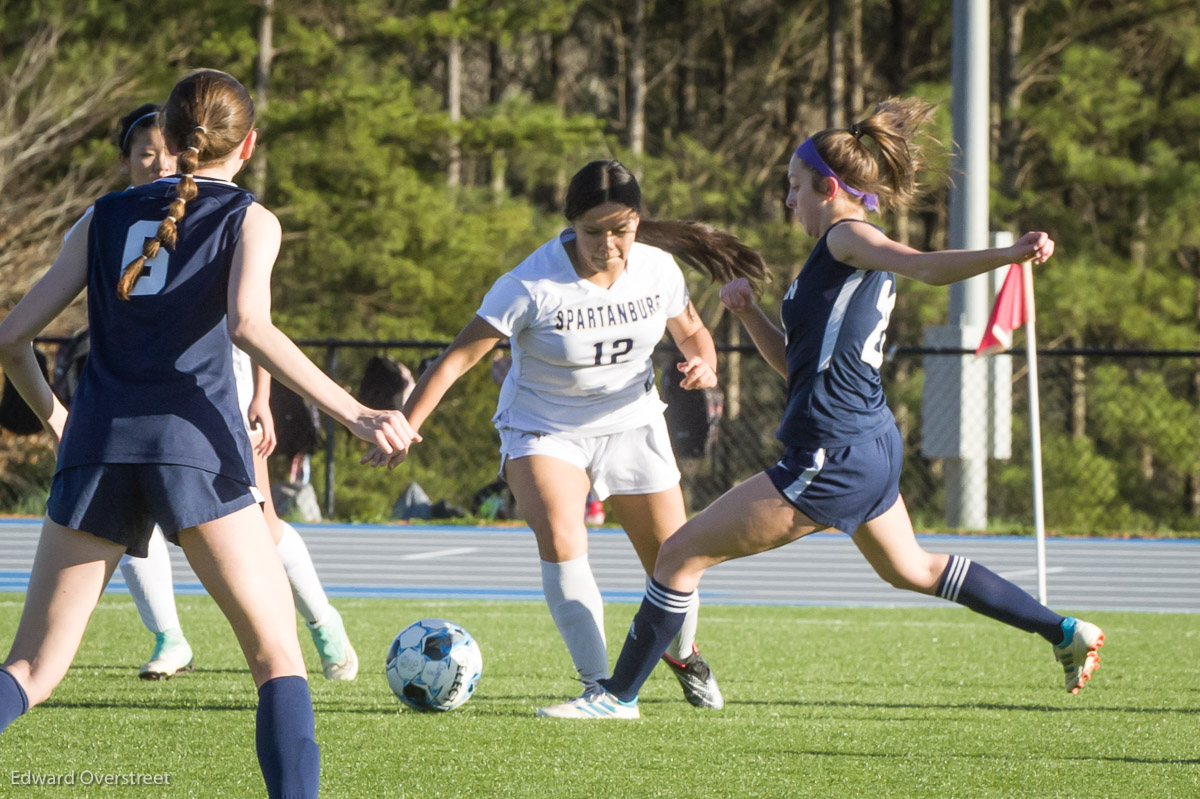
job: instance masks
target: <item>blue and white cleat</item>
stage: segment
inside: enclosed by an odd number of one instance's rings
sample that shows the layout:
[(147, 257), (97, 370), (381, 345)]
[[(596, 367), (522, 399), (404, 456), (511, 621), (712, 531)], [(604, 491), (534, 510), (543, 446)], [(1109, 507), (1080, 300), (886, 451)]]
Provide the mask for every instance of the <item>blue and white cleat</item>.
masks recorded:
[(1063, 629), (1066, 636), (1063, 643), (1053, 647), (1055, 659), (1063, 665), (1065, 676), (1065, 689), (1072, 694), (1078, 694), (1098, 667), (1100, 658), (1098, 651), (1104, 644), (1105, 634), (1098, 626), (1069, 616), (1063, 623)]
[(321, 660), (323, 674), (327, 680), (353, 681), (356, 677), (359, 665), (357, 654), (348, 639), (341, 616), (336, 609), (331, 608), (331, 615), (322, 624), (314, 626), (310, 623), (306, 623)]
[(139, 677), (144, 680), (153, 680), (168, 679), (176, 675), (193, 671), (193, 651), (179, 628), (155, 634), (156, 644), (150, 660), (140, 668)]
[(535, 715), (543, 717), (579, 719), (611, 719), (634, 720), (641, 718), (636, 699), (630, 702), (624, 702), (601, 687), (599, 687), (567, 702), (540, 708)]

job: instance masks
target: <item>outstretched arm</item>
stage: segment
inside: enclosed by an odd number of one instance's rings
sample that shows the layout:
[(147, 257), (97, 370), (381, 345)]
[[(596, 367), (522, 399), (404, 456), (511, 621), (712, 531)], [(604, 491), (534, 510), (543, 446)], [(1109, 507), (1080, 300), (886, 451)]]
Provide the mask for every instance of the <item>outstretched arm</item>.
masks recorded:
[(64, 310), (86, 286), (88, 225), (77, 225), (72, 231), (51, 268), (0, 323), (0, 366), (23, 398), (52, 436), (57, 447), (68, 412), (53, 394), (37, 363), (32, 346), (33, 338)]
[(747, 278), (737, 278), (724, 286), (719, 294), (723, 304), (736, 315), (750, 334), (753, 341), (767, 363), (783, 377), (787, 378), (786, 353), (786, 342), (783, 333), (770, 321), (762, 310), (754, 301), (753, 289)]
[(405, 412), (414, 429), (418, 429), (438, 405), (446, 392), (465, 372), (475, 365), (505, 337), (490, 324), (479, 316), (475, 316), (463, 329), (449, 346), (421, 376), (405, 405)]
[(678, 365), (679, 370), (684, 373), (684, 378), (680, 385), (683, 389), (699, 389), (715, 387), (718, 383), (716, 349), (711, 333), (700, 318), (690, 300), (682, 314), (667, 320), (666, 326), (676, 345), (685, 358), (685, 362)]
[(356, 436), (375, 444), (388, 454), (406, 450), (410, 442), (419, 440), (404, 416), (396, 411), (380, 411), (366, 408), (326, 375), (283, 333), (272, 323), (270, 313), (270, 275), (281, 241), (280, 225), (274, 215), (256, 203), (248, 208), (233, 259), (228, 298), (230, 332), (236, 344), (273, 375), (323, 411), (344, 425)]
[[(481, 317), (476, 316), (464, 328), (434, 363), (429, 366), (421, 376), (405, 404), (404, 412), (414, 430), (418, 430), (454, 383), (499, 343), (505, 336)], [(403, 454), (389, 455), (378, 448), (368, 452), (361, 461), (376, 466), (386, 465), (392, 469), (404, 460)]]
[(830, 231), (827, 240), (832, 255), (841, 262), (857, 268), (892, 272), (932, 285), (945, 285), (969, 278), (1007, 264), (1031, 261), (1035, 264), (1045, 263), (1054, 252), (1054, 242), (1045, 232), (1028, 232), (1010, 247), (976, 250), (955, 250), (922, 252), (890, 239), (875, 227), (864, 224), (842, 224)]

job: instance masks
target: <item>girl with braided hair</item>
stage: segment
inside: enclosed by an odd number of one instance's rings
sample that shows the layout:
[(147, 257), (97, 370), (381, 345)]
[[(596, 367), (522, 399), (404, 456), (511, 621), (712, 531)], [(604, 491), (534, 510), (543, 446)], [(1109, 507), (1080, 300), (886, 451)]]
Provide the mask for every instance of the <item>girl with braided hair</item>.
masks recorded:
[[(281, 237), (279, 222), (232, 180), (255, 149), (254, 105), (246, 89), (229, 74), (199, 69), (177, 82), (161, 113), (165, 141), (178, 151), (179, 175), (100, 198), (89, 222), (70, 235), (51, 269), (0, 323), (0, 364), (58, 444), (58, 463), (22, 615), (11, 650), (0, 669), (0, 728), (48, 697), (69, 668), (96, 602), (123, 554), (143, 552), (155, 522), (184, 549), (192, 567), (232, 625), (258, 689), (256, 752), (270, 796), (316, 797), (320, 765), (311, 702), (294, 622), (294, 605), (254, 487), (250, 441), (238, 411), (231, 356), (234, 341), (274, 375), (364, 439), (394, 455), (418, 439), (400, 412), (368, 410), (331, 380), (271, 323), (269, 278)], [(68, 415), (38, 371), (30, 342), (86, 286), (92, 346)]]
[[(305, 620), (317, 650), (325, 677), (332, 680), (354, 680), (359, 663), (338, 611), (330, 603), (317, 574), (308, 550), (298, 532), (276, 514), (270, 491), (266, 460), (275, 446), (273, 418), (270, 409), (270, 374), (253, 364), (247, 354), (233, 346), (233, 366), (239, 409), (251, 438), (255, 483), (263, 498), (263, 511), (289, 580), (297, 609)], [(142, 680), (167, 679), (193, 670), (193, 650), (183, 632), (176, 607), (169, 551), (161, 529), (156, 526), (147, 544), (145, 557), (122, 556), (119, 567), (143, 624), (156, 640), (150, 658), (138, 670)], [(121, 172), (128, 176), (132, 188), (177, 174), (177, 156), (168, 149), (161, 126), (161, 105), (146, 102), (119, 119), (114, 136)], [(93, 210), (90, 206), (75, 226), (89, 223)]]
[(1097, 667), (1104, 634), (1095, 624), (1055, 614), (1017, 586), (964, 557), (926, 552), (917, 541), (898, 485), (903, 443), (882, 391), (879, 372), (888, 320), (895, 301), (896, 274), (941, 286), (1017, 261), (1046, 262), (1055, 246), (1045, 232), (1028, 232), (1010, 247), (976, 251), (921, 252), (893, 240), (866, 218), (882, 202), (902, 207), (915, 195), (921, 159), (918, 135), (934, 109), (916, 98), (884, 101), (870, 117), (845, 130), (825, 130), (804, 141), (790, 158), (788, 204), (816, 245), (782, 299), (782, 332), (755, 303), (751, 285), (739, 277), (722, 288), (722, 301), (742, 321), (766, 361), (788, 381), (787, 403), (777, 435), (787, 449), (778, 463), (728, 491), (662, 544), (646, 594), (610, 679), (583, 702), (546, 708), (546, 715), (568, 718), (638, 718), (637, 693), (682, 621), (705, 569), (722, 562), (767, 551), (818, 531), (837, 530), (848, 534), (876, 572), (895, 587), (945, 598), (1010, 625), (1043, 636), (1064, 668), (1066, 689), (1077, 694)]
[[(608, 497), (648, 575), (661, 545), (687, 519), (677, 470), (650, 357), (666, 330), (684, 355), (682, 388), (701, 389), (717, 385), (715, 344), (694, 308), (676, 258), (722, 282), (740, 275), (759, 280), (767, 275), (761, 256), (729, 234), (701, 223), (643, 218), (640, 188), (631, 172), (616, 160), (589, 162), (569, 182), (564, 213), (570, 226), (496, 281), (473, 319), (418, 382), (404, 409), (418, 429), (454, 382), (506, 337), (512, 342), (512, 364), (502, 385), (495, 422), (501, 437), (501, 470), (537, 540), (545, 598), (588, 696), (609, 675), (601, 595), (588, 561), (587, 531), (580, 511), (591, 488), (600, 500)], [(721, 689), (694, 644), (698, 602), (686, 608), (687, 621), (662, 656), (694, 707), (723, 708)]]

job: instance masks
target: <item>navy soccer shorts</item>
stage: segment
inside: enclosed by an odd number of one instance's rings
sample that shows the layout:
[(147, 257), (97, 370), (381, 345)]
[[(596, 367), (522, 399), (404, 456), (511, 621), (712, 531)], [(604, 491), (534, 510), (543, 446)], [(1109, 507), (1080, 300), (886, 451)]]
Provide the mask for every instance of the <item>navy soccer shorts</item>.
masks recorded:
[(903, 441), (898, 429), (891, 425), (886, 432), (876, 439), (845, 447), (809, 449), (789, 447), (780, 461), (765, 471), (775, 486), (789, 503), (816, 522), (851, 535), (865, 522), (880, 516), (894, 505), (899, 496), (899, 479), (903, 455)]
[(47, 508), (47, 516), (58, 525), (92, 534), (125, 546), (128, 554), (145, 558), (149, 537), (157, 523), (168, 539), (175, 543), (178, 531), (218, 519), (262, 500), (254, 486), (200, 468), (171, 464), (125, 464), (117, 463), (81, 466), (62, 469), (54, 476)]

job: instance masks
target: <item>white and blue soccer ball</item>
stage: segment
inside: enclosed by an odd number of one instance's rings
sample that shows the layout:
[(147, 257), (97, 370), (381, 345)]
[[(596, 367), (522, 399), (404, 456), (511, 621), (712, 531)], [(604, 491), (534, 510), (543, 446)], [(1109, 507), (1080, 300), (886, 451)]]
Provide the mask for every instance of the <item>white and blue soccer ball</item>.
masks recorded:
[(473, 694), (481, 676), (483, 665), (481, 650), (472, 636), (461, 626), (443, 619), (427, 618), (411, 623), (397, 635), (387, 651), (385, 670), (390, 687), (399, 699), (410, 708), (420, 711), (449, 711), (464, 705)]

